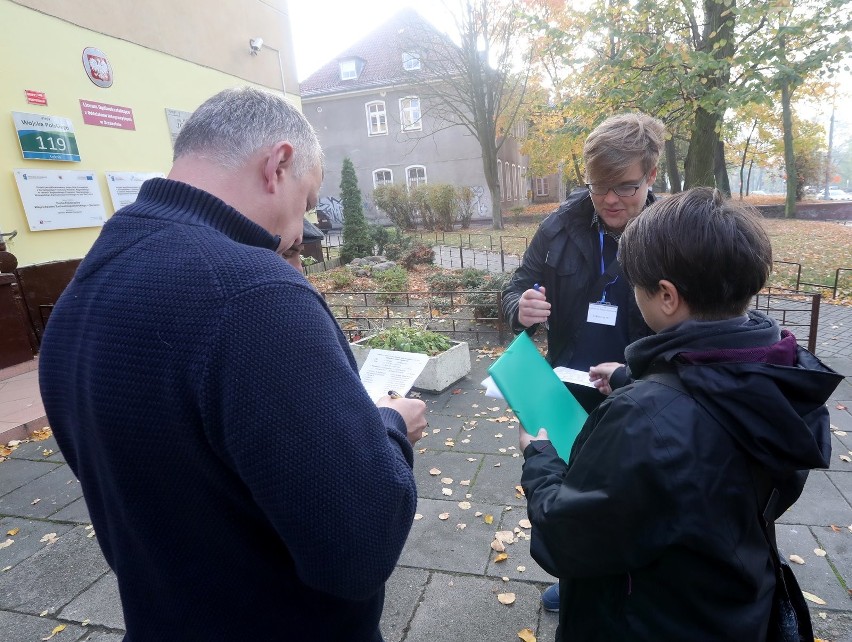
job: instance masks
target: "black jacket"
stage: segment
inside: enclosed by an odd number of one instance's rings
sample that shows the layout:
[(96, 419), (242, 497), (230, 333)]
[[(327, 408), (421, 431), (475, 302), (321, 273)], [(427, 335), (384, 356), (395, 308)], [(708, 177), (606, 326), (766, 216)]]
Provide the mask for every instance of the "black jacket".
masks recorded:
[[(797, 346), (791, 334), (781, 339), (777, 325), (761, 313), (751, 313), (747, 321), (689, 322), (629, 345), (626, 358), (634, 376), (640, 377), (659, 369), (676, 369), (685, 392), (654, 381), (640, 380), (616, 391), (590, 416), (574, 444), (567, 466), (557, 455), (548, 441), (535, 441), (526, 449), (522, 482), (532, 523), (532, 557), (547, 571), (561, 578), (560, 636), (564, 641), (764, 640), (775, 579), (768, 545), (761, 528), (751, 465), (770, 475), (781, 492), (776, 518), (799, 497), (808, 469), (828, 466), (830, 450), (828, 413), (824, 403), (842, 377), (821, 364), (816, 357)], [(778, 365), (778, 352), (787, 354), (789, 365)]]
[[(503, 311), (514, 332), (518, 333), (526, 329), (517, 321), (520, 296), (536, 282), (544, 286), (551, 306), (548, 335), (548, 360), (554, 364), (558, 358), (568, 361), (574, 350), (578, 334), (587, 314), (587, 304), (599, 298), (599, 292), (592, 286), (600, 279), (595, 256), (595, 246), (598, 241), (598, 232), (592, 226), (594, 207), (587, 189), (576, 189), (565, 202), (542, 222), (525, 253), (521, 264), (503, 291)], [(648, 335), (652, 332), (644, 322), (635, 301), (631, 295), (628, 311), (628, 331), (630, 342)], [(649, 191), (646, 206), (656, 201), (653, 194)], [(533, 326), (527, 330), (533, 333), (538, 326)]]

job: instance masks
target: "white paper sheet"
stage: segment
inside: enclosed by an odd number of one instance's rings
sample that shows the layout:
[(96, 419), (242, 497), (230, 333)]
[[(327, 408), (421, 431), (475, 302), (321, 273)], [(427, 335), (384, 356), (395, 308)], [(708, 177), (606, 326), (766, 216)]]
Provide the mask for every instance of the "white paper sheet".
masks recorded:
[(374, 402), (392, 390), (403, 396), (407, 394), (422, 371), (429, 359), (428, 355), (417, 353), (413, 353), (375, 349), (371, 349), (359, 372), (361, 380), (371, 398)]
[(594, 384), (589, 379), (589, 372), (560, 366), (555, 368), (554, 371), (560, 379), (564, 382), (576, 384), (594, 388)]

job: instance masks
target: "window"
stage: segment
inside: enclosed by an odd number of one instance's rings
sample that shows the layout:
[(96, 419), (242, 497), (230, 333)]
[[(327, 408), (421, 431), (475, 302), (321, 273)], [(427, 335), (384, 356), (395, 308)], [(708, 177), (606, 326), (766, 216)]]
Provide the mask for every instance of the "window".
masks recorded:
[(505, 202), (505, 185), (503, 179), (502, 167), (502, 163), (499, 159), (497, 162), (497, 175), (498, 181), (500, 185), (500, 200)]
[(420, 99), (417, 97), (407, 97), (400, 99), (400, 119), (402, 131), (417, 130), (421, 130), (422, 126), (420, 104)]
[(382, 168), (373, 171), (373, 182), (374, 188), (384, 185), (393, 183), (393, 177), (392, 170), (386, 168)]
[(406, 167), (407, 183), (409, 188), (415, 187), (427, 183), (426, 170), (424, 166), (420, 165), (413, 166)]
[(546, 178), (536, 178), (535, 181), (536, 196), (548, 196), (548, 183)]
[(357, 77), (357, 67), (355, 59), (347, 59), (349, 60), (340, 61), (339, 65), (340, 67), (340, 76), (341, 80), (356, 79)]
[(511, 196), (510, 200), (517, 200), (518, 193), (517, 192), (517, 184), (515, 180), (516, 172), (516, 165), (512, 163), (509, 179)]
[(421, 67), (420, 53), (416, 52), (403, 52), (402, 57), (403, 64), (403, 68), (407, 71), (419, 70)]
[(386, 113), (385, 105), (384, 101), (374, 101), (366, 104), (368, 131), (368, 136), (385, 135), (388, 133)]

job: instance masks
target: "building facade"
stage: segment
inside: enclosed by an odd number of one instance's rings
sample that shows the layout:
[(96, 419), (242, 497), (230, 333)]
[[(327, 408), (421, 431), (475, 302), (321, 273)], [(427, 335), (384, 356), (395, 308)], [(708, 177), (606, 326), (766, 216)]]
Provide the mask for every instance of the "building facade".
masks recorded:
[[(429, 61), (428, 52), (419, 51), (411, 36), (419, 29), (434, 29), (413, 10), (403, 10), (383, 25), (329, 62), (300, 84), (303, 111), (317, 132), (326, 156), (326, 167), (319, 208), (336, 227), (342, 225), (342, 209), (340, 205), (340, 177), (343, 158), (349, 157), (354, 164), (368, 220), (383, 221), (385, 216), (376, 208), (372, 198), (372, 189), (383, 184), (392, 183), (414, 186), (430, 182), (471, 187), (474, 197), (474, 220), (491, 220), (491, 197), (485, 180), (480, 143), (465, 127), (447, 122), (440, 114), (440, 107), (424, 88), (424, 78), (428, 80)], [(501, 147), (498, 156), (502, 210), (527, 205), (529, 185), (526, 176), (527, 160), (520, 152), (516, 137), (510, 136)]]
[[(3, 79), (0, 104), (8, 123), (0, 129), (0, 232), (21, 265), (84, 257), (97, 236), (103, 221), (117, 209), (108, 180), (120, 176), (168, 173), (172, 158), (172, 136), (186, 117), (206, 98), (225, 88), (250, 85), (285, 95), (288, 100), (300, 105), (287, 0), (219, 0), (214, 7), (194, 0), (97, 0), (83, 4), (50, 0), (0, 0), (0, 64)], [(24, 200), (39, 196), (20, 187), (25, 177), (56, 181), (76, 172), (87, 181), (84, 207), (100, 212), (83, 221), (66, 195), (36, 205), (49, 215), (34, 217), (33, 201), (27, 211)], [(67, 132), (61, 141), (44, 132), (60, 125)], [(24, 152), (28, 129), (37, 129), (28, 133), (36, 151)]]

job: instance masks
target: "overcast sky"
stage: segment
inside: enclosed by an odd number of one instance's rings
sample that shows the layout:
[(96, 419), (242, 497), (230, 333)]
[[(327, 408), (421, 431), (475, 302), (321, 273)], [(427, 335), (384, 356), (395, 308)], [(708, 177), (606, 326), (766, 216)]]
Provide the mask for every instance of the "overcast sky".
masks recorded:
[(300, 82), (343, 51), (381, 25), (403, 7), (413, 7), (433, 24), (444, 31), (451, 31), (453, 23), (441, 0), (372, 0), (368, 2), (356, 2), (352, 0), (288, 0), (298, 76)]

